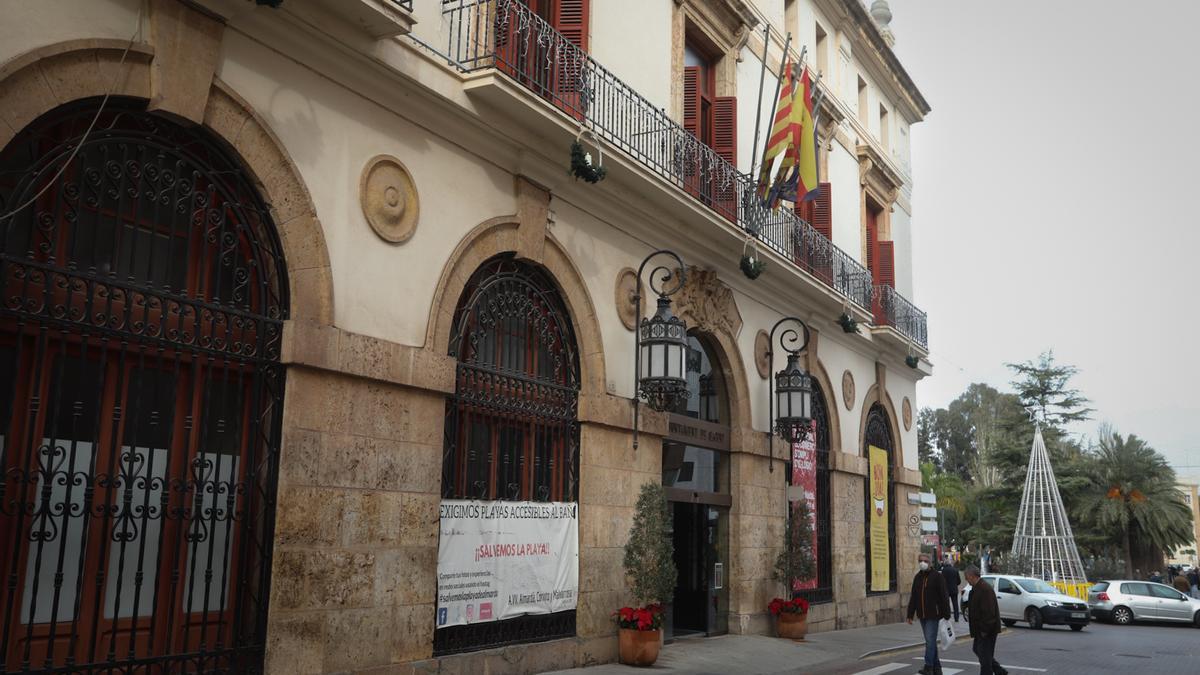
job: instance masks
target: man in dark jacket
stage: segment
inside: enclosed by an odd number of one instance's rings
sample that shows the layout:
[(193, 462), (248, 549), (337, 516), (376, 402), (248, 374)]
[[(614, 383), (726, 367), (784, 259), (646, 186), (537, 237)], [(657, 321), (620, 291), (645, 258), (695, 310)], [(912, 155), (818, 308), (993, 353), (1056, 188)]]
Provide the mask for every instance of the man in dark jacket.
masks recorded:
[(920, 621), (925, 642), (924, 667), (918, 672), (924, 675), (943, 675), (937, 649), (937, 635), (939, 619), (950, 619), (950, 609), (945, 581), (941, 574), (930, 566), (930, 556), (922, 553), (919, 557), (919, 570), (913, 579), (907, 611), (907, 623), (911, 624), (915, 615)]
[(1001, 624), (995, 592), (987, 582), (981, 579), (979, 569), (972, 565), (965, 570), (966, 582), (971, 585), (971, 600), (968, 611), (970, 634), (973, 639), (973, 650), (979, 659), (981, 675), (1006, 675), (1008, 671), (1001, 666), (994, 658), (995, 647)]
[(948, 592), (950, 597), (950, 603), (953, 609), (954, 622), (958, 622), (960, 618), (959, 593), (962, 580), (956, 567), (951, 562), (947, 561), (942, 564), (941, 572)]

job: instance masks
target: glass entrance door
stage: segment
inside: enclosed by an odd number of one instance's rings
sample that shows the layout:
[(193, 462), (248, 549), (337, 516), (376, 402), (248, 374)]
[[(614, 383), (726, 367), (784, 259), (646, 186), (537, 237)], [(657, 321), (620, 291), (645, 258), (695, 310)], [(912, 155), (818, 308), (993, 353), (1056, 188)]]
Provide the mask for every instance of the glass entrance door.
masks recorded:
[(685, 637), (691, 635), (714, 635), (726, 633), (728, 629), (728, 582), (726, 572), (728, 568), (728, 508), (709, 504), (680, 502), (672, 502), (674, 550), (678, 579), (671, 610), (671, 626), (670, 637)]

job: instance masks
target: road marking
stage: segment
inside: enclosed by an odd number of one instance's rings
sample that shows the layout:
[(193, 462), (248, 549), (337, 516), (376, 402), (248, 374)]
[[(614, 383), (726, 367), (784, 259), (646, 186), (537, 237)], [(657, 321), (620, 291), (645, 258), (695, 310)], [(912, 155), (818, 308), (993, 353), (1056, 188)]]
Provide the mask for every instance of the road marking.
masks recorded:
[(901, 669), (907, 669), (911, 667), (905, 663), (889, 663), (853, 674), (856, 675), (881, 675)]
[[(1030, 667), (1012, 666), (1014, 665), (1000, 664), (1007, 670), (1017, 670), (1037, 672), (1048, 672), (1046, 669)], [(945, 662), (972, 665), (978, 665), (978, 661), (970, 661), (940, 658), (940, 661)], [(915, 658), (912, 660), (923, 661), (923, 657), (913, 657)]]
[[(881, 675), (903, 669), (911, 669), (911, 666), (905, 663), (897, 663), (894, 662), (885, 664), (866, 670), (855, 673), (852, 675)], [(956, 675), (965, 671), (961, 669), (951, 667), (942, 669), (943, 675)]]

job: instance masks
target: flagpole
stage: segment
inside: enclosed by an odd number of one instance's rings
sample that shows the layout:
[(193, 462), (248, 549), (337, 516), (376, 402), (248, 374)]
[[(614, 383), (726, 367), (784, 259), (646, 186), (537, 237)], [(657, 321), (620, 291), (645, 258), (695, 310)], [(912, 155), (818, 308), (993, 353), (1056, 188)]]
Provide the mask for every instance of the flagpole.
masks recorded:
[[(768, 119), (773, 126), (778, 103), (779, 91), (781, 88), (784, 75), (784, 69), (787, 63), (788, 50), (790, 46), (791, 34), (788, 31), (785, 41), (784, 47), (781, 58), (781, 63), (774, 95), (772, 99), (772, 108)], [(755, 182), (757, 192), (757, 183), (756, 170), (757, 156), (752, 163), (751, 177)], [(768, 138), (764, 147), (762, 156), (765, 157), (770, 141), (770, 137), (768, 133)], [(764, 69), (766, 64), (766, 59), (767, 49), (765, 45), (764, 50)], [(758, 135), (756, 131), (755, 147), (757, 150)], [(769, 38), (767, 42), (769, 45)]]
[[(757, 148), (759, 140), (761, 121), (761, 98), (765, 81), (765, 75), (767, 68), (767, 55), (769, 46), (770, 32), (770, 24), (766, 23), (764, 31), (764, 48), (760, 73), (760, 81), (758, 91), (758, 101), (756, 105), (756, 122), (754, 138), (752, 148)], [(757, 162), (757, 157), (752, 151), (752, 164), (750, 168), (750, 176), (754, 175)]]

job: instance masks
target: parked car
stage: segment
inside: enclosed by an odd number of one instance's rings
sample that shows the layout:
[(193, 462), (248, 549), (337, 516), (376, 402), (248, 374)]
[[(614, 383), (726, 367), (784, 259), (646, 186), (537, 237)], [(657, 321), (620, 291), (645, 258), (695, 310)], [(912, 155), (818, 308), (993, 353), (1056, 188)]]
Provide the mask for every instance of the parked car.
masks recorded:
[[(1074, 631), (1081, 631), (1090, 621), (1089, 606), (1079, 599), (1064, 594), (1044, 581), (1028, 577), (1008, 575), (986, 575), (982, 577), (995, 590), (1001, 619), (1005, 626), (1014, 626), (1019, 620), (1028, 623), (1031, 628), (1040, 629), (1044, 625), (1067, 625)], [(970, 602), (969, 589), (963, 595), (963, 602)]]
[(1099, 582), (1090, 588), (1088, 602), (1092, 616), (1121, 625), (1126, 625), (1139, 620), (1185, 622), (1200, 627), (1200, 600), (1194, 599), (1167, 585), (1145, 581), (1125, 580), (1110, 580)]

